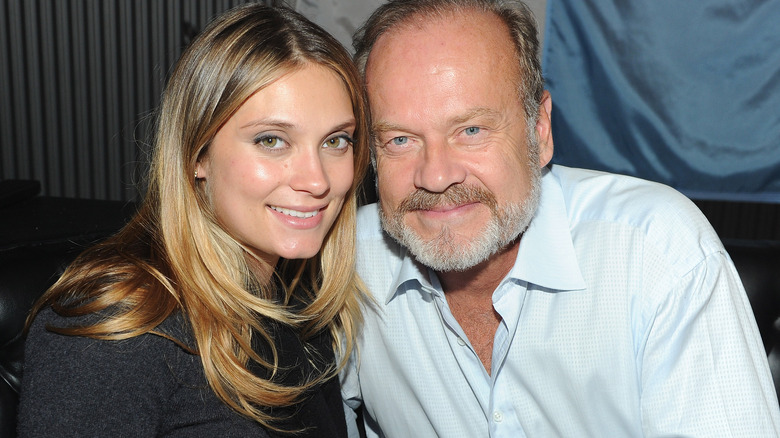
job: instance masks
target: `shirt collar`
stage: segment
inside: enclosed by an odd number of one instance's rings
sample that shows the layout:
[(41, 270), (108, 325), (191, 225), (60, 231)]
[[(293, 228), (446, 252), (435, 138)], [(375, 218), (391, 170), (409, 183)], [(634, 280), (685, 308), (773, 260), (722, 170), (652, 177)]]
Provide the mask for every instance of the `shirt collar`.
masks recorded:
[(415, 260), (413, 256), (409, 253), (407, 248), (401, 247), (401, 265), (394, 278), (385, 301), (386, 304), (391, 301), (401, 288), (404, 283), (412, 281), (419, 284), (421, 291), (427, 290), (432, 293), (437, 293), (435, 288), (431, 284), (429, 275), (433, 275), (429, 268), (424, 266)]
[[(581, 273), (572, 241), (564, 198), (557, 178), (546, 168), (543, 171), (540, 203), (534, 218), (522, 237), (515, 263), (507, 277), (516, 279), (554, 290), (582, 290), (586, 288), (586, 284)], [(419, 284), (422, 292), (426, 290), (430, 293), (438, 294), (438, 289), (432, 286), (429, 275), (433, 275), (428, 268), (415, 261), (406, 248), (401, 248), (401, 265), (394, 278), (385, 303), (391, 301), (405, 282), (413, 281)]]
[(546, 168), (543, 171), (540, 203), (534, 218), (526, 231), (522, 236), (515, 264), (508, 275), (552, 290), (583, 290), (587, 286), (580, 270), (572, 239), (565, 200), (557, 177)]

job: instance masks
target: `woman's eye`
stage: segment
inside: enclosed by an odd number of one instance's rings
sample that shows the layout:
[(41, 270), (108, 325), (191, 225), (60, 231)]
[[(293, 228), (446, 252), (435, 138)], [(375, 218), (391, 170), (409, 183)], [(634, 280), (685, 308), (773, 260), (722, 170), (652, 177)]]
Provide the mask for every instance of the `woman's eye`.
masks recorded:
[(344, 136), (337, 136), (339, 137), (334, 137), (327, 140), (323, 145), (324, 147), (332, 149), (343, 149), (347, 147), (354, 142), (351, 138)]
[(402, 136), (398, 137), (394, 137), (392, 140), (391, 138), (391, 143), (396, 146), (402, 146), (408, 143), (408, 137)]
[(476, 135), (482, 130), (478, 127), (469, 127), (464, 130), (464, 131), (466, 135), (471, 136)]
[(268, 148), (274, 149), (279, 148), (284, 144), (283, 140), (278, 137), (274, 136), (263, 136), (255, 139), (255, 144)]

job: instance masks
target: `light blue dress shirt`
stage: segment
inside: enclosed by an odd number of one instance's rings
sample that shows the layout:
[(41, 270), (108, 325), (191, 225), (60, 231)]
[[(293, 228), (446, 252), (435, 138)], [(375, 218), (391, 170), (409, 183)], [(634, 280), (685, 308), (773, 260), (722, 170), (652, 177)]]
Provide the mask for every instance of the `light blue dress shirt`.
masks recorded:
[(493, 294), (494, 307), (502, 318), (494, 340), (491, 373), (487, 373), (451, 312), (435, 273), (415, 263), (408, 253), (382, 232), (375, 204), (360, 209), (358, 223), (358, 270), (376, 300), (364, 308), (365, 324), (359, 335), (359, 351), (341, 375), (345, 405), (355, 408), (362, 403), (368, 437), (601, 437), (780, 437), (780, 411), (763, 347), (748, 300), (734, 267), (708, 222), (689, 200), (668, 187), (628, 177), (557, 166), (543, 172), (541, 204), (534, 219), (521, 240), (515, 265)]

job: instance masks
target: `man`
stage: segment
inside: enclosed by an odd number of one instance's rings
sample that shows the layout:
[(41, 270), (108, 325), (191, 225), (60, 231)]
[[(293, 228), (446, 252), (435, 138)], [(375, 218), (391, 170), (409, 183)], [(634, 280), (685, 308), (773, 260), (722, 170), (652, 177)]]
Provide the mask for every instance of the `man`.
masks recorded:
[(360, 351), (343, 374), (344, 401), (353, 409), (361, 405), (368, 437), (628, 437), (649, 436), (763, 437), (780, 436), (780, 413), (764, 351), (745, 292), (716, 234), (692, 203), (668, 187), (628, 177), (548, 165), (554, 151), (550, 125), (551, 97), (543, 88), (534, 20), (522, 4), (481, 0), (407, 0), (385, 3), (368, 21), (356, 40), (356, 58), (364, 76), (372, 117), (379, 203), (360, 210), (358, 229), (358, 269), (375, 299), (364, 308), (365, 324), (358, 340)]

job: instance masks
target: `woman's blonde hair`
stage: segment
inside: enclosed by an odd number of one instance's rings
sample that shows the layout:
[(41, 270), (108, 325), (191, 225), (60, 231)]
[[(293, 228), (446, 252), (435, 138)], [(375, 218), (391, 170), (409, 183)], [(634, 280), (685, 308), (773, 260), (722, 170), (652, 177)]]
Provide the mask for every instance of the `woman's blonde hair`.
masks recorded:
[[(368, 127), (360, 78), (346, 50), (329, 34), (290, 9), (248, 5), (230, 10), (213, 21), (186, 49), (169, 78), (159, 111), (154, 147), (146, 196), (133, 219), (115, 236), (83, 253), (35, 306), (29, 324), (40, 309), (49, 305), (62, 316), (101, 315), (102, 319), (88, 325), (49, 328), (63, 334), (114, 340), (152, 333), (169, 338), (188, 349), (187, 343), (157, 329), (159, 324), (179, 310), (190, 325), (207, 380), (218, 397), (235, 410), (272, 429), (274, 419), (265, 408), (292, 405), (306, 389), (334, 376), (339, 367), (330, 367), (297, 386), (286, 386), (248, 371), (248, 362), (254, 362), (273, 376), (276, 371), (277, 353), (268, 323), (274, 321), (297, 327), (304, 343), (322, 330), (331, 330), (341, 366), (351, 350), (360, 320), (359, 303), (363, 287), (354, 270), (355, 250), (356, 195), (368, 163)], [(203, 182), (194, 178), (197, 160), (206, 152), (217, 131), (251, 95), (285, 74), (312, 64), (326, 67), (342, 79), (351, 99), (356, 120), (354, 151), (355, 178), (343, 208), (323, 244), (320, 254), (308, 260), (281, 260), (279, 266), (263, 266), (269, 272), (275, 269), (276, 281), (261, 280), (254, 276), (248, 265), (262, 263), (224, 229), (214, 215)], [(266, 345), (272, 357), (261, 357), (252, 350), (252, 338)], [(288, 306), (293, 290), (304, 306), (294, 311)]]

